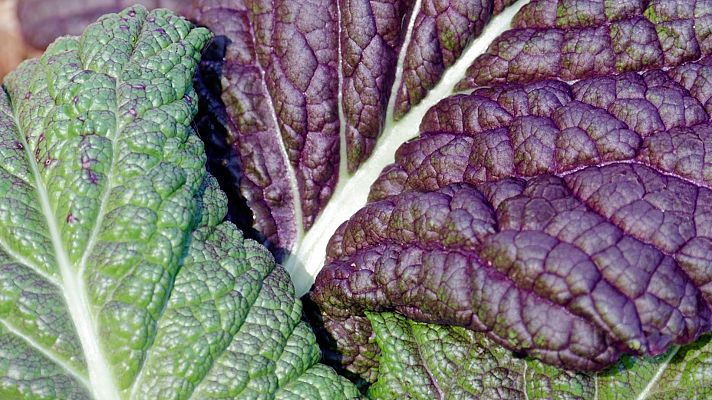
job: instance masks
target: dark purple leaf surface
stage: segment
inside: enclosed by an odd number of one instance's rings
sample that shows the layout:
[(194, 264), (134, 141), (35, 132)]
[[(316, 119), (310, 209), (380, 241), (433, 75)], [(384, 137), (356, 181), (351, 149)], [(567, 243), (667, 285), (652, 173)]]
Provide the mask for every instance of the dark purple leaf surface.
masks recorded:
[(710, 57), (671, 69), (588, 78), (572, 84), (551, 80), (476, 89), (472, 94), (451, 96), (430, 109), (421, 123), (420, 136), (400, 147), (394, 164), (386, 168), (371, 189), (369, 204), (339, 228), (329, 244), (327, 266), (321, 271), (311, 296), (322, 308), (327, 329), (337, 341), (349, 369), (372, 379), (378, 352), (368, 333), (369, 324), (362, 312), (394, 310), (418, 321), (457, 325), (485, 332), (498, 343), (558, 366), (578, 370), (599, 370), (612, 364), (624, 353), (657, 355), (673, 344), (689, 343), (711, 328), (712, 275), (712, 167), (706, 153), (712, 143), (709, 100), (712, 89)]
[[(329, 9), (327, 2), (309, 9), (298, 10), (295, 4), (286, 1), (282, 7), (284, 22), (272, 19), (269, 12), (271, 5), (255, 3), (254, 8), (263, 12), (254, 12), (242, 1), (202, 1), (196, 13), (197, 22), (209, 26), (217, 35), (225, 35), (230, 42), (223, 71), (224, 100), (228, 113), (228, 125), (244, 169), (241, 189), (254, 213), (258, 230), (274, 241), (283, 238), (295, 239), (300, 225), (295, 223), (301, 214), (300, 199), (294, 199), (293, 185), (297, 175), (300, 191), (304, 196), (305, 219), (319, 203), (319, 192), (325, 189), (327, 197), (337, 177), (338, 159), (338, 116), (336, 110), (336, 82), (337, 43), (333, 41), (335, 25), (314, 21), (320, 28), (315, 30), (306, 20), (315, 13)], [(303, 67), (285, 69), (280, 60), (283, 56), (291, 65)], [(289, 171), (292, 163), (297, 171)], [(303, 31), (309, 31), (312, 35), (304, 35)], [(320, 54), (315, 46), (322, 46)]]
[(658, 356), (674, 345), (690, 343), (712, 328), (712, 205), (712, 171), (707, 151), (712, 144), (712, 47), (709, 43), (708, 1), (532, 1), (515, 16), (513, 27), (484, 48), (522, 3), (506, 8), (510, 1), (330, 1), (204, 0), (197, 3), (196, 19), (227, 39), (222, 85), (229, 139), (242, 167), (241, 190), (254, 213), (256, 228), (277, 247), (288, 251), (286, 265), (302, 294), (323, 260), (323, 243), (341, 222), (364, 204), (369, 185), (368, 204), (337, 229), (327, 249), (327, 262), (311, 295), (347, 369), (372, 382), (378, 376), (379, 350), (366, 312), (395, 311), (420, 322), (456, 325), (483, 332), (505, 347), (560, 367), (588, 371), (605, 369), (625, 354)]
[(23, 36), (28, 43), (37, 48), (44, 49), (59, 36), (80, 34), (86, 26), (105, 14), (117, 12), (132, 4), (144, 4), (148, 9), (159, 8), (168, 8), (178, 12), (184, 11), (191, 4), (191, 0), (19, 0), (17, 10)]
[(460, 90), (495, 83), (514, 83), (553, 77), (570, 80), (593, 76), (678, 65), (686, 61), (692, 61), (712, 52), (712, 0), (634, 0), (616, 1), (534, 0), (524, 7), (512, 23), (515, 28), (498, 38), (483, 56), (473, 63), (468, 72), (468, 77), (459, 84)]
[(396, 118), (400, 118), (409, 111), (412, 106), (419, 103), (430, 89), (434, 87), (446, 69), (452, 66), (472, 39), (480, 34), (493, 14), (497, 14), (515, 1), (511, 0), (458, 0), (448, 1), (426, 0), (421, 3), (421, 9), (414, 22), (412, 37), (404, 56), (403, 76), (398, 88), (394, 112)]
[[(482, 30), (490, 18), (513, 1), (422, 0), (414, 17), (414, 0), (387, 0), (293, 1), (201, 0), (196, 3), (193, 15), (198, 22), (207, 26), (217, 35), (224, 35), (231, 43), (227, 50), (223, 82), (231, 139), (244, 169), (241, 190), (254, 213), (256, 228), (279, 247), (292, 250), (328, 203), (340, 181), (347, 180), (371, 154), (387, 122), (402, 116), (421, 100)], [(399, 52), (403, 68), (398, 75)], [(409, 45), (401, 51), (405, 40)]]

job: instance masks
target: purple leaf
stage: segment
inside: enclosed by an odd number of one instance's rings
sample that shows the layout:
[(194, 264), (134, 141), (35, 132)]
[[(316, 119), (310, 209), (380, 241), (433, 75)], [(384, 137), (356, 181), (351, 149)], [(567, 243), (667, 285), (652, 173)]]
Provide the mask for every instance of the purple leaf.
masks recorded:
[(469, 68), (467, 77), (457, 87), (462, 90), (495, 83), (518, 83), (554, 77), (570, 80), (594, 76), (678, 65), (686, 61), (693, 61), (712, 51), (712, 5), (709, 1), (669, 0), (641, 1), (630, 0), (619, 2), (598, 0), (592, 1), (569, 1), (535, 0), (524, 6), (513, 22), (514, 29), (507, 32), (495, 41), (488, 51)]
[[(381, 167), (374, 168), (353, 187), (350, 183), (366, 169), (360, 167), (372, 155), (382, 134), (397, 135), (399, 129), (412, 137), (412, 127), (428, 107), (410, 113), (438, 83), (447, 69), (451, 68), (494, 15), (512, 2), (415, 1), (397, 0), (284, 1), (200, 0), (193, 10), (194, 18), (231, 42), (227, 49), (223, 81), (223, 100), (226, 106), (230, 136), (244, 171), (240, 189), (254, 213), (256, 228), (278, 248), (295, 254), (304, 242), (324, 240), (338, 224), (331, 223), (312, 234), (314, 225), (338, 189), (365, 191)], [(297, 255), (295, 261), (287, 264), (294, 272), (307, 262)], [(405, 137), (401, 135), (384, 154), (391, 158), (394, 149)], [(451, 90), (454, 81), (447, 83), (445, 94)]]
[[(573, 84), (549, 80), (476, 89), (472, 94), (451, 96), (430, 109), (421, 123), (420, 136), (400, 147), (394, 164), (385, 169), (370, 191), (369, 204), (339, 228), (329, 244), (327, 261), (310, 296), (321, 307), (327, 329), (338, 338), (365, 311), (396, 311), (418, 321), (461, 326), (486, 333), (496, 342), (554, 365), (577, 370), (598, 370), (609, 366), (623, 354), (659, 355), (673, 344), (689, 344), (711, 328), (712, 280), (712, 231), (709, 227), (712, 219), (712, 167), (705, 157), (712, 133), (712, 123), (704, 105), (709, 98), (699, 95), (712, 85), (697, 78), (710, 68), (707, 59), (672, 69), (584, 79)], [(357, 363), (361, 352), (378, 353), (378, 349), (351, 336), (339, 342), (350, 370), (368, 376), (378, 362)]]
[(712, 174), (706, 154), (711, 133), (712, 81), (710, 2), (701, 0), (655, 1), (551, 0), (526, 2), (494, 1), (293, 1), (199, 0), (194, 16), (228, 41), (222, 84), (229, 138), (244, 170), (240, 189), (254, 213), (256, 228), (280, 249), (299, 293), (305, 293), (327, 258), (311, 295), (347, 369), (369, 380), (376, 379), (379, 353), (367, 312), (395, 311), (420, 322), (456, 325), (483, 332), (505, 347), (558, 366), (581, 370), (601, 370), (625, 355), (661, 355), (674, 344), (688, 344), (710, 329), (712, 232), (707, 232)]

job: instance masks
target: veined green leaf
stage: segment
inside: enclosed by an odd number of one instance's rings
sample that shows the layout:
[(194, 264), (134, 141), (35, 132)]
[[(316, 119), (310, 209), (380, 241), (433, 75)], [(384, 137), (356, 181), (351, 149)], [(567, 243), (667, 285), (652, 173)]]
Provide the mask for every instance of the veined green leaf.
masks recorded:
[(367, 313), (374, 329), (375, 339), (381, 350), (378, 379), (370, 388), (369, 397), (380, 399), (477, 399), (538, 400), (542, 399), (583, 400), (641, 400), (645, 399), (668, 400), (708, 399), (712, 394), (712, 336), (708, 335), (693, 344), (682, 347), (674, 347), (660, 356), (648, 358), (625, 357), (617, 364), (605, 371), (597, 373), (576, 373), (556, 368), (530, 358), (519, 358), (484, 335), (464, 328), (415, 322), (395, 313)]

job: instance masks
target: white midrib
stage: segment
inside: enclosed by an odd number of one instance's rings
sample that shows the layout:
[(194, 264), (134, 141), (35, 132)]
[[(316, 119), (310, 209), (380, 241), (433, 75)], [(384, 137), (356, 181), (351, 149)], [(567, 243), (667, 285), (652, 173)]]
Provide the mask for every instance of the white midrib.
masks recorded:
[(413, 5), (412, 13), (407, 27), (405, 36), (401, 47), (396, 65), (396, 72), (390, 94), (388, 104), (386, 110), (386, 116), (385, 120), (388, 122), (392, 122), (396, 103), (397, 95), (402, 82), (403, 72), (404, 68), (403, 67), (409, 46), (410, 46), (416, 20), (422, 4), (422, 0), (416, 0)]
[(650, 380), (644, 389), (640, 393), (636, 398), (636, 400), (642, 400), (646, 399), (667, 368), (672, 359), (677, 353), (681, 346), (675, 346), (670, 350), (668, 355), (659, 366), (655, 374)]
[[(337, 37), (338, 43), (338, 51), (337, 74), (338, 78), (337, 97), (337, 103), (339, 122), (339, 150), (340, 154), (339, 165), (339, 177), (348, 176), (348, 158), (346, 132), (347, 130), (347, 122), (343, 105), (343, 97), (344, 77), (343, 70), (341, 67), (343, 62), (342, 55), (342, 47), (341, 42), (343, 33), (342, 24), (338, 23), (338, 33)], [(341, 2), (336, 1), (337, 17), (337, 21), (341, 21), (342, 16), (341, 11)], [(301, 240), (301, 236), (296, 239)]]
[(440, 386), (437, 378), (433, 374), (431, 370), (432, 367), (428, 363), (423, 351), (423, 345), (427, 345), (429, 343), (422, 343), (420, 339), (417, 335), (413, 335), (414, 343), (415, 343), (418, 356), (422, 362), (422, 366), (426, 373), (431, 383), (433, 390), (437, 393), (437, 398), (443, 400), (449, 398)]
[(528, 368), (528, 364), (526, 360), (522, 360), (523, 364), (522, 381), (522, 391), (524, 398), (524, 400), (529, 400), (528, 394), (528, 390), (527, 385), (528, 387), (527, 378)]
[[(427, 111), (439, 101), (452, 93), (455, 86), (465, 75), (466, 70), (476, 57), (483, 53), (496, 37), (508, 29), (515, 14), (529, 0), (519, 0), (490, 21), (480, 36), (471, 43), (454, 65), (447, 70), (439, 82), (418, 105), (414, 107), (398, 122), (388, 118), (374, 151), (352, 176), (340, 180), (330, 200), (313, 225), (294, 246), (290, 255), (285, 259), (284, 266), (291, 276), (298, 296), (305, 294), (309, 289), (324, 263), (328, 241), (338, 227), (366, 204), (370, 187), (377, 178), (384, 167), (394, 162), (395, 152), (401, 144), (418, 135), (420, 122)], [(401, 54), (399, 59), (398, 72), (402, 69), (404, 58)], [(408, 44), (404, 42), (400, 52), (405, 52)], [(416, 9), (411, 17), (415, 19)], [(408, 27), (412, 29), (412, 20)], [(400, 85), (396, 80), (393, 85)], [(393, 115), (391, 110), (386, 115)]]
[(0, 323), (15, 336), (23, 340), (34, 349), (38, 351), (76, 379), (90, 391), (91, 387), (85, 376), (77, 371), (76, 369), (68, 364), (56, 355), (42, 345), (36, 342), (33, 338), (26, 335), (6, 320), (0, 319)]
[[(674, 346), (669, 351), (669, 353), (660, 364), (655, 374), (651, 378), (647, 385), (643, 388), (636, 398), (636, 400), (646, 400), (657, 383), (669, 365), (671, 361), (678, 352), (681, 346)], [(594, 396), (593, 400), (599, 400), (599, 381), (598, 374), (593, 375), (594, 385)]]
[[(279, 137), (277, 141), (282, 157), (285, 162), (286, 177), (293, 197), (294, 216), (295, 226), (295, 236), (297, 241), (304, 237), (302, 204), (295, 170), (290, 162), (289, 153), (284, 143), (281, 129), (278, 120), (271, 92), (267, 89), (265, 67), (257, 60), (257, 64), (261, 75), (261, 85), (266, 97), (267, 103), (275, 130)], [(257, 43), (254, 33), (252, 33), (253, 43)]]
[[(47, 192), (43, 182), (36, 162), (27, 143), (24, 133), (19, 132), (19, 138), (22, 143), (31, 168), (42, 211), (47, 223), (62, 282), (63, 294), (83, 350), (92, 390), (95, 398), (103, 400), (119, 400), (120, 396), (109, 367), (101, 350), (98, 335), (85, 289), (81, 276), (75, 270), (62, 243), (61, 236), (56, 223), (56, 218), (52, 210)], [(15, 118), (15, 123), (19, 130), (21, 125)]]
[(26, 266), (32, 270), (32, 271), (40, 276), (48, 282), (58, 287), (61, 287), (61, 283), (57, 279), (56, 277), (50, 275), (46, 272), (40, 268), (33, 262), (18, 253), (12, 251), (12, 247), (5, 243), (0, 237), (0, 249), (8, 255), (12, 259), (17, 261), (21, 264)]

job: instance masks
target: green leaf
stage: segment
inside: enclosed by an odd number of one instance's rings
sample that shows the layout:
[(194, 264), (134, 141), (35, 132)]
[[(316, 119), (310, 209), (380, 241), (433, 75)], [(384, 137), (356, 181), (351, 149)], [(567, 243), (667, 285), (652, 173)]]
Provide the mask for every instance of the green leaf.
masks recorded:
[(224, 222), (226, 198), (205, 168), (203, 145), (190, 125), (198, 104), (191, 80), (210, 33), (165, 10), (148, 11), (139, 5), (101, 18), (79, 37), (59, 38), (40, 59), (27, 61), (6, 79), (0, 94), (0, 360), (0, 399), (112, 399), (307, 398), (344, 399), (358, 396), (355, 387), (318, 362), (320, 354), (311, 331), (301, 320), (301, 307), (288, 276), (263, 246), (246, 239), (230, 222)]
[(572, 399), (620, 400), (665, 399), (704, 399), (712, 397), (712, 335), (708, 335), (691, 345), (673, 348), (666, 353), (652, 358), (625, 357), (611, 369), (595, 374), (574, 373), (546, 365), (536, 360), (517, 357), (482, 334), (464, 328), (416, 322), (396, 313), (366, 313), (373, 326), (376, 342), (381, 350), (378, 379), (369, 389), (369, 397), (375, 399)]
[(643, 358), (625, 357), (615, 366), (597, 376), (598, 398), (603, 400), (610, 399), (706, 399), (712, 397), (712, 347), (710, 343), (712, 335), (708, 334), (692, 344), (682, 347), (674, 347), (667, 352), (659, 356), (651, 358)]

